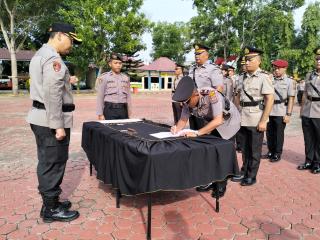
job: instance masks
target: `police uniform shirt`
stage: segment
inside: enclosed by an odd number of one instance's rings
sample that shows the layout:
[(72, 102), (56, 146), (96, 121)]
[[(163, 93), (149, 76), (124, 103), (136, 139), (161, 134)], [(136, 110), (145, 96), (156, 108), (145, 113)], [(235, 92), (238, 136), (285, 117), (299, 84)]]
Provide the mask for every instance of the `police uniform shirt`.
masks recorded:
[(28, 114), (27, 119), (28, 123), (53, 129), (64, 128), (71, 128), (73, 123), (72, 112), (62, 112), (62, 104), (68, 103), (69, 104), (73, 103), (73, 99), (71, 90), (70, 77), (69, 71), (67, 67), (64, 63), (61, 57), (54, 48), (47, 44), (44, 44), (36, 53), (31, 60), (29, 70), (31, 82), (30, 91), (30, 99), (43, 103), (45, 106), (45, 110), (32, 107)]
[(130, 82), (129, 77), (122, 73), (118, 74), (116, 74), (111, 71), (103, 74), (99, 77), (101, 82), (98, 88), (97, 101), (97, 115), (103, 115), (104, 103), (104, 102), (117, 103), (127, 103), (130, 107), (131, 101), (130, 86)]
[(223, 91), (224, 95), (226, 96), (228, 100), (232, 101), (233, 97), (233, 90), (234, 92), (233, 85), (233, 80), (229, 77), (223, 77), (224, 88)]
[[(253, 97), (254, 101), (260, 101), (264, 99), (264, 95), (270, 94), (274, 94), (274, 88), (272, 84), (272, 80), (270, 74), (267, 73), (259, 68), (253, 74), (245, 73), (239, 80), (239, 84), (237, 87), (237, 92), (240, 93), (240, 101), (243, 102), (251, 102), (251, 101), (244, 92), (243, 89), (251, 96)], [(256, 127), (260, 120), (263, 113), (263, 110), (260, 109), (259, 105), (256, 106), (244, 107), (241, 108), (241, 126)]]
[(310, 118), (320, 118), (320, 101), (311, 101), (308, 97), (313, 97), (320, 98), (320, 97), (310, 84), (312, 83), (320, 92), (320, 75), (316, 71), (312, 71), (314, 72), (307, 74), (305, 82), (305, 95), (308, 96), (304, 100), (304, 104), (302, 112), (302, 116)]
[[(219, 115), (223, 114), (224, 108), (224, 98), (219, 92), (214, 89), (210, 89), (206, 95), (200, 95), (199, 103), (196, 108), (190, 109), (187, 104), (184, 104), (182, 110), (181, 119), (188, 119), (191, 114), (204, 119), (209, 122)], [(240, 116), (239, 112), (235, 106), (231, 101), (230, 103), (230, 109), (229, 111), (230, 115), (229, 119), (225, 120), (223, 124), (217, 127), (217, 130), (223, 139), (229, 139), (237, 133), (240, 128)]]
[[(283, 100), (289, 100), (289, 97), (294, 97), (296, 93), (296, 84), (294, 80), (290, 78), (285, 75), (284, 77), (278, 78), (274, 77), (273, 80), (273, 85), (274, 87), (279, 93), (282, 96)], [(274, 104), (272, 110), (270, 114), (270, 116), (285, 116), (287, 112), (287, 107), (284, 102), (280, 104)], [(280, 99), (281, 98), (277, 95), (279, 94), (274, 93), (274, 100), (279, 101)]]
[(174, 81), (174, 86), (173, 90), (175, 91), (176, 87), (177, 89), (178, 84), (182, 78), (183, 76), (184, 75), (180, 75), (176, 77)]
[(197, 85), (198, 89), (211, 88), (215, 88), (218, 86), (222, 86), (223, 84), (223, 76), (220, 69), (217, 65), (209, 63), (209, 61), (208, 61), (204, 64), (199, 66), (195, 65), (195, 73), (193, 68), (191, 68), (189, 72), (189, 76), (193, 79), (193, 72), (194, 72), (195, 76), (195, 81)]

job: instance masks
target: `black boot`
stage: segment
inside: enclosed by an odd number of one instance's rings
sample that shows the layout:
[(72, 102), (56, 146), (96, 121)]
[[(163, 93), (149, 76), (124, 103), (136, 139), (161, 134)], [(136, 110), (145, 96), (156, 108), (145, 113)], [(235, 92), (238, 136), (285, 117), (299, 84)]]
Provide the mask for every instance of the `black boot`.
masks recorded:
[(73, 220), (79, 217), (79, 212), (77, 211), (70, 211), (65, 209), (60, 205), (58, 201), (59, 197), (47, 197), (43, 196), (44, 203), (44, 207), (43, 220), (46, 223), (50, 223), (54, 221), (68, 222)]
[[(69, 210), (71, 208), (72, 204), (70, 201), (66, 200), (67, 201), (65, 201), (60, 202), (59, 200), (58, 204), (60, 207), (66, 210)], [(43, 203), (40, 213), (40, 217), (43, 218), (44, 213), (45, 209), (45, 205)]]
[(219, 196), (219, 198), (223, 197), (226, 191), (226, 189), (227, 181), (223, 181), (225, 182), (219, 182), (213, 183), (213, 186), (211, 196), (214, 198), (218, 198)]
[(210, 183), (206, 185), (203, 185), (196, 187), (196, 191), (201, 192), (205, 192), (210, 190), (211, 188), (212, 190), (213, 184), (214, 183)]

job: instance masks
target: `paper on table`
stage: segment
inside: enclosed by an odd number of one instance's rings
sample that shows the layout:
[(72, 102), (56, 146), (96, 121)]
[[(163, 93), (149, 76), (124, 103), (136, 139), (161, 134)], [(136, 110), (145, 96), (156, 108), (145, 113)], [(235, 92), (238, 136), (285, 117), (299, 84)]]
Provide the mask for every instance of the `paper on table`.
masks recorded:
[(162, 139), (164, 138), (177, 137), (182, 136), (187, 132), (197, 132), (197, 131), (190, 129), (184, 129), (180, 131), (175, 134), (173, 134), (170, 132), (160, 132), (152, 134), (149, 134), (152, 136), (156, 138)]
[(98, 120), (98, 122), (103, 123), (125, 123), (138, 122), (143, 120), (140, 119), (118, 119), (114, 120)]

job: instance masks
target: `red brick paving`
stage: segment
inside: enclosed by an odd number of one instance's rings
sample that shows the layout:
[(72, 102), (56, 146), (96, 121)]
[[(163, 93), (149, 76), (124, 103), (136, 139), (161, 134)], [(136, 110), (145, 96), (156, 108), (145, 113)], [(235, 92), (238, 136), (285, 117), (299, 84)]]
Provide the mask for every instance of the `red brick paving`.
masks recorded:
[[(138, 240), (145, 239), (147, 214), (146, 197), (142, 195), (122, 198), (120, 210), (115, 207), (115, 199), (113, 191), (94, 177), (89, 176), (88, 160), (81, 148), (81, 130), (83, 122), (95, 120), (95, 95), (75, 95), (76, 106), (77, 105), (70, 149), (70, 156), (62, 187), (64, 191), (62, 198), (71, 200), (74, 208), (82, 214), (78, 219), (70, 223), (55, 222), (50, 224), (43, 223), (39, 216), (41, 204), (37, 189), (36, 166), (36, 150), (34, 138), (30, 129), (24, 119), (31, 103), (28, 96), (13, 97), (9, 95), (0, 95), (0, 240), (19, 239), (27, 240), (46, 239), (73, 240), (91, 239), (103, 240)], [(297, 171), (296, 166), (304, 161), (304, 147), (300, 121), (297, 114), (299, 108), (295, 105), (295, 112), (291, 124), (287, 126), (283, 159), (276, 164), (262, 159), (257, 185), (242, 188), (239, 184), (230, 182), (225, 196), (221, 201), (221, 210), (219, 214), (214, 211), (215, 204), (209, 193), (200, 194), (193, 190), (166, 192), (158, 192), (153, 195), (154, 202), (152, 216), (152, 240), (205, 240), (228, 239), (240, 240), (245, 239), (267, 239), (271, 240), (300, 239), (309, 240), (320, 239), (320, 175), (313, 175), (306, 171)], [(133, 117), (150, 119), (158, 122), (172, 124), (172, 118), (169, 93), (161, 93), (147, 94), (133, 95)], [(241, 166), (241, 156), (238, 155), (239, 162)], [(267, 152), (264, 146), (263, 152)]]

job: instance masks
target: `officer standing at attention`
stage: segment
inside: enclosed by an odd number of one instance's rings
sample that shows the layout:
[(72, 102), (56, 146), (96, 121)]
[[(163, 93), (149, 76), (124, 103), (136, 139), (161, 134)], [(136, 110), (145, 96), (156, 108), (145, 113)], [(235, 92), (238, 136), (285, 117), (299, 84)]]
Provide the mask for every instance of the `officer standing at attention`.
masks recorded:
[(273, 84), (275, 92), (274, 97), (274, 104), (271, 112), (269, 117), (269, 121), (267, 125), (267, 130), (266, 134), (267, 138), (268, 152), (266, 156), (271, 162), (276, 162), (281, 160), (281, 156), (283, 148), (284, 138), (284, 131), (287, 123), (289, 123), (292, 112), (296, 90), (296, 82), (292, 79), (286, 76), (286, 71), (288, 66), (288, 62), (281, 59), (279, 59), (272, 62), (273, 70)]
[(131, 106), (130, 81), (128, 76), (122, 73), (121, 72), (123, 62), (121, 56), (114, 53), (110, 55), (109, 64), (111, 71), (105, 73), (99, 76), (98, 80), (100, 83), (98, 87), (97, 102), (97, 113), (99, 121), (100, 120), (125, 119), (129, 118), (130, 114)]
[[(176, 89), (178, 84), (182, 78), (184, 74), (183, 75), (184, 67), (184, 66), (176, 63), (175, 70), (175, 78), (173, 83), (173, 87), (172, 94), (173, 95)], [(174, 123), (176, 124), (180, 118), (181, 114), (182, 107), (180, 103), (174, 102), (172, 102), (172, 106), (174, 119)]]
[(306, 158), (304, 164), (298, 166), (298, 170), (303, 170), (310, 169), (313, 174), (317, 174), (320, 173), (320, 46), (313, 51), (316, 55), (315, 60), (315, 70), (308, 74), (307, 75), (305, 81), (305, 89), (302, 100), (301, 112), (300, 113), (302, 121), (302, 127), (304, 136), (305, 148), (305, 154)]
[(246, 63), (246, 72), (239, 81), (239, 86), (237, 86), (237, 95), (235, 100), (237, 105), (241, 108), (241, 127), (239, 133), (241, 144), (243, 161), (243, 165), (241, 169), (242, 175), (237, 178), (233, 178), (233, 181), (241, 181), (241, 186), (249, 186), (255, 184), (260, 163), (263, 138), (266, 128), (269, 115), (272, 109), (274, 98), (273, 96), (274, 92), (271, 76), (260, 69), (261, 59), (261, 55), (263, 51), (253, 47), (246, 47), (244, 48)]
[(67, 55), (70, 51), (73, 44), (79, 44), (83, 41), (77, 37), (74, 26), (64, 23), (56, 23), (49, 29), (50, 35), (48, 42), (41, 47), (31, 59), (29, 72), (31, 78), (30, 97), (33, 101), (33, 106), (28, 114), (27, 121), (30, 125), (35, 137), (37, 145), (38, 160), (37, 173), (39, 183), (38, 188), (43, 200), (42, 208), (40, 214), (44, 222), (62, 221), (67, 222), (78, 218), (79, 214), (77, 211), (69, 211), (71, 204), (69, 201), (59, 202), (59, 196), (62, 191), (60, 187), (63, 178), (68, 157), (68, 152), (70, 137), (70, 131), (73, 121), (72, 112), (75, 108), (72, 95), (70, 82), (76, 82), (75, 77), (71, 77), (67, 68), (60, 55)]
[(305, 82), (304, 80), (300, 80), (297, 85), (297, 97), (298, 103), (301, 107), (302, 100), (302, 98), (305, 88)]
[[(234, 68), (231, 66), (227, 64), (223, 64), (221, 70), (222, 70), (224, 87), (223, 89), (223, 93), (227, 98), (228, 100), (233, 101), (233, 91), (234, 91), (232, 75), (232, 69), (234, 72)], [(229, 75), (229, 71), (230, 73), (231, 71), (231, 75)], [(230, 68), (230, 71), (229, 70)]]
[[(223, 93), (223, 76), (220, 69), (217, 65), (209, 63), (209, 47), (201, 44), (194, 44), (195, 54), (195, 59), (196, 65), (189, 70), (189, 75), (195, 82), (196, 86), (199, 90), (211, 88), (214, 88)], [(193, 116), (191, 116), (189, 120), (190, 128), (195, 130), (199, 129), (203, 126), (204, 122), (200, 119)]]
[[(227, 99), (219, 92), (215, 89), (209, 89), (199, 92), (196, 87), (193, 80), (187, 76), (182, 78), (172, 98), (173, 101), (183, 104), (183, 107), (181, 117), (177, 124), (171, 128), (172, 133), (175, 134), (184, 128), (188, 121), (189, 116), (192, 114), (205, 120), (205, 125), (196, 132), (186, 132), (185, 137), (195, 137), (207, 134), (211, 134), (220, 138), (227, 139), (234, 138), (235, 135), (240, 128), (240, 115), (234, 104)], [(227, 180), (217, 183), (211, 183), (207, 185), (197, 187), (197, 191), (207, 191), (213, 188), (212, 196), (215, 197), (222, 197), (226, 190)]]

